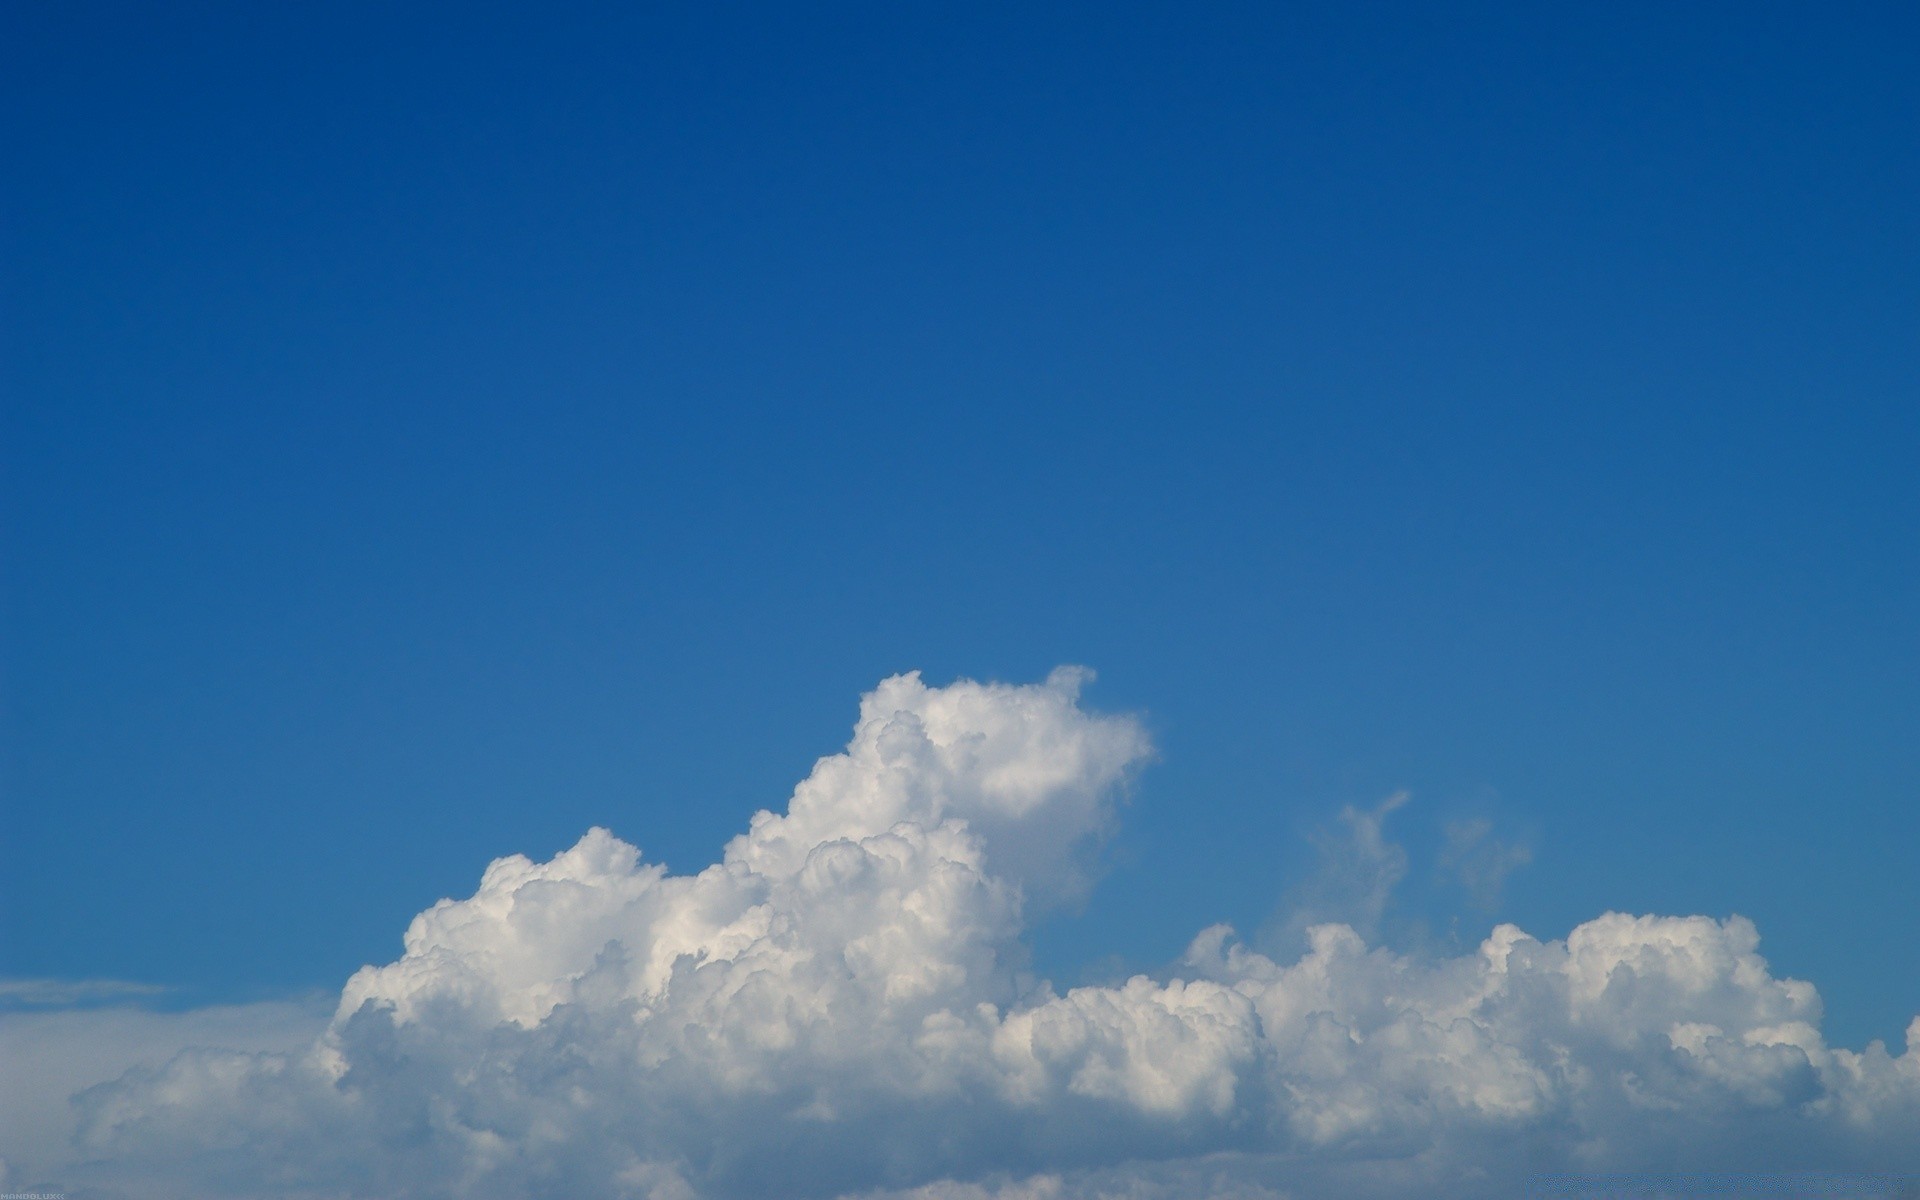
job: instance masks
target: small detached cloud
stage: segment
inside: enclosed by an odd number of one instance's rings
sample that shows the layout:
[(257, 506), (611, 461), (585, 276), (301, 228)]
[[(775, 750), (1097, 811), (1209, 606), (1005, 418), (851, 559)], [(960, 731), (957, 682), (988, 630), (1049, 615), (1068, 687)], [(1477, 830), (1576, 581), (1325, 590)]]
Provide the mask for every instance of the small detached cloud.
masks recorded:
[(1285, 917), (1274, 932), (1288, 945), (1305, 945), (1306, 934), (1314, 925), (1339, 923), (1369, 938), (1376, 936), (1395, 894), (1408, 872), (1408, 856), (1404, 847), (1386, 835), (1386, 820), (1410, 801), (1411, 794), (1402, 790), (1389, 796), (1371, 808), (1342, 807), (1336, 825), (1316, 830), (1307, 835), (1318, 854), (1318, 867), (1292, 887)]
[[(890, 678), (865, 697), (849, 747), (818, 763), (781, 812), (762, 811), (705, 871), (674, 876), (604, 829), (545, 863), (514, 855), (491, 864), (471, 898), (442, 901), (413, 920), (401, 959), (356, 973), (319, 1038), (291, 1051), (195, 1048), (79, 1093), (75, 1184), (123, 1196), (801, 1198), (1064, 1200), (1097, 1197), (1462, 1196), (1514, 1192), (1532, 1171), (1920, 1166), (1920, 1019), (1902, 1051), (1828, 1047), (1813, 986), (1772, 975), (1747, 920), (1606, 914), (1553, 941), (1500, 925), (1470, 954), (1428, 960), (1373, 947), (1350, 924), (1315, 924), (1292, 962), (1254, 953), (1226, 926), (1203, 930), (1172, 974), (1062, 992), (1031, 975), (1021, 937), (1034, 908), (1084, 893), (1088, 852), (1109, 826), (1116, 792), (1150, 750), (1137, 722), (1080, 707), (1085, 672), (1063, 671), (1032, 687)], [(1350, 819), (1371, 873), (1358, 907), (1405, 869), (1378, 833), (1386, 807)]]
[(1442, 876), (1458, 883), (1481, 910), (1490, 911), (1497, 907), (1507, 878), (1515, 871), (1530, 864), (1533, 858), (1531, 847), (1522, 842), (1508, 841), (1494, 836), (1492, 822), (1484, 818), (1448, 821), (1445, 827), (1445, 842), (1439, 856), (1438, 867)]

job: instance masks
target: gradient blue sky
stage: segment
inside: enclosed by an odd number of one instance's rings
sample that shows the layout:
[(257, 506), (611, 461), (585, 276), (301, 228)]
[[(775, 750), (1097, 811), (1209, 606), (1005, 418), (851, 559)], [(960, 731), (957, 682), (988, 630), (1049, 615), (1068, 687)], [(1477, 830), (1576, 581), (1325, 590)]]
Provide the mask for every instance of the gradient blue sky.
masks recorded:
[[(1069, 979), (1169, 959), (1208, 921), (1260, 928), (1315, 869), (1311, 835), (1343, 806), (1414, 792), (1388, 825), (1413, 856), (1395, 936), (1473, 942), (1498, 918), (1548, 938), (1607, 909), (1752, 916), (1776, 971), (1818, 983), (1835, 1043), (1896, 1037), (1920, 1007), (1920, 560), (1920, 17), (1912, 5), (1535, 6), (877, 6), (399, 10), (387, 5), (15, 5), (4, 40), (4, 811), (0, 975), (157, 982), (188, 1003), (335, 988), (359, 964), (392, 958), (407, 918), (509, 851), (546, 857), (600, 823), (688, 871), (844, 741), (857, 695), (893, 671), (1029, 681), (1064, 661), (1098, 669), (1091, 705), (1143, 713), (1158, 743), (1094, 903), (1038, 932), (1041, 963)], [(1489, 911), (1433, 875), (1445, 823), (1480, 817), (1535, 854)]]

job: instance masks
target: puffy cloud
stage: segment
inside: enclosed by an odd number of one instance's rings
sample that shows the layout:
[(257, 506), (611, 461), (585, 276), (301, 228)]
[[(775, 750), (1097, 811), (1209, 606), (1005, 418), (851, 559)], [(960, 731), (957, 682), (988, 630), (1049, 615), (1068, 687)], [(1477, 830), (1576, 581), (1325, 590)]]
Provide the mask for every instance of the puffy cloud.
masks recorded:
[[(1501, 925), (1473, 954), (1432, 961), (1370, 947), (1349, 925), (1314, 925), (1301, 958), (1287, 964), (1251, 951), (1223, 926), (1202, 932), (1173, 976), (1058, 992), (1030, 975), (1020, 937), (1031, 908), (1076, 894), (1124, 779), (1150, 752), (1137, 722), (1080, 708), (1081, 672), (1025, 687), (888, 679), (865, 699), (848, 749), (817, 764), (782, 813), (760, 812), (706, 871), (675, 877), (603, 829), (547, 862), (501, 858), (469, 899), (443, 901), (414, 920), (401, 959), (354, 975), (325, 1034), (299, 1052), (196, 1049), (80, 1093), (82, 1181), (145, 1195), (722, 1197), (871, 1195), (940, 1200), (1068, 1200), (1078, 1197), (1481, 1194), (1530, 1170), (1674, 1165), (1920, 1165), (1920, 1020), (1903, 1055), (1826, 1047), (1813, 987), (1771, 975), (1748, 921), (1607, 914), (1552, 942)], [(1378, 834), (1388, 808), (1351, 817), (1374, 863), (1394, 864)]]
[[(120, 1078), (131, 1068), (156, 1070), (191, 1047), (221, 1046), (245, 1052), (297, 1053), (312, 1045), (328, 1024), (326, 1005), (283, 1001), (196, 1009), (183, 1012), (156, 1012), (120, 1006), (71, 1008), (59, 1011), (17, 1011), (0, 1013), (0, 1161), (0, 1182), (13, 1190), (46, 1190), (31, 1187), (63, 1165), (76, 1129), (76, 1114), (66, 1101), (75, 1092)], [(164, 989), (98, 981), (71, 984), (39, 980), (6, 989), (8, 997), (41, 1005), (80, 1002), (91, 1005), (149, 996)]]

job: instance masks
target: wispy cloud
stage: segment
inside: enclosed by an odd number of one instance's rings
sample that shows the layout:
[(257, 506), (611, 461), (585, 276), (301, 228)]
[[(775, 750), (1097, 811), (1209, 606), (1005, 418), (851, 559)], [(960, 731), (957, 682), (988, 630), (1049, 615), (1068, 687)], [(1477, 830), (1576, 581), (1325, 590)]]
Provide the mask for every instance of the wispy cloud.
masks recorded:
[(1290, 888), (1278, 926), (1279, 939), (1289, 946), (1302, 944), (1308, 930), (1320, 924), (1341, 923), (1370, 938), (1376, 936), (1396, 891), (1408, 872), (1408, 856), (1404, 847), (1387, 836), (1385, 826), (1389, 816), (1410, 802), (1410, 793), (1403, 791), (1390, 795), (1371, 808), (1344, 806), (1333, 824), (1312, 831), (1308, 837), (1318, 856), (1315, 870)]
[(1437, 864), (1441, 875), (1458, 883), (1482, 912), (1497, 908), (1507, 878), (1515, 871), (1531, 863), (1534, 857), (1529, 845), (1495, 836), (1492, 822), (1485, 818), (1449, 821), (1445, 827), (1445, 839)]
[(119, 980), (70, 980), (35, 978), (31, 979), (0, 979), (0, 1010), (11, 1008), (63, 1008), (93, 1004), (118, 1003), (157, 998), (170, 990), (160, 985)]

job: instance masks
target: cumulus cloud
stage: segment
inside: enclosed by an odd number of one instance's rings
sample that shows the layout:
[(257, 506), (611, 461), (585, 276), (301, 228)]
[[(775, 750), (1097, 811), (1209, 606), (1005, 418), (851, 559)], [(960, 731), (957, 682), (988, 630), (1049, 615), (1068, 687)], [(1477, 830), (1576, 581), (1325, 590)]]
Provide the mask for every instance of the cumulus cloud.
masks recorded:
[[(1920, 1019), (1899, 1056), (1877, 1044), (1857, 1052), (1825, 1045), (1814, 988), (1772, 975), (1746, 920), (1607, 914), (1551, 941), (1501, 925), (1471, 954), (1435, 960), (1393, 954), (1344, 924), (1314, 925), (1297, 961), (1256, 954), (1224, 926), (1201, 932), (1174, 973), (1060, 992), (1031, 974), (1020, 936), (1033, 909), (1079, 894), (1117, 791), (1150, 749), (1136, 721), (1081, 708), (1082, 672), (1062, 671), (1032, 687), (890, 678), (864, 699), (849, 747), (819, 762), (781, 812), (761, 811), (707, 870), (677, 877), (600, 828), (551, 861), (496, 860), (469, 899), (443, 901), (413, 920), (400, 960), (355, 974), (324, 1034), (302, 1050), (194, 1049), (80, 1092), (77, 1181), (134, 1195), (712, 1197), (914, 1197), (920, 1200), (1068, 1200), (1079, 1197), (1486, 1194), (1537, 1170), (1673, 1167), (1915, 1166), (1920, 1139)], [(1380, 878), (1398, 871), (1378, 830), (1390, 806), (1350, 819)]]
[[(0, 1011), (0, 1184), (12, 1190), (55, 1190), (50, 1174), (66, 1164), (66, 1150), (76, 1134), (76, 1113), (66, 1099), (80, 1090), (121, 1078), (130, 1068), (159, 1069), (188, 1048), (215, 1046), (246, 1052), (302, 1052), (327, 1028), (328, 1008), (324, 1004), (284, 1001), (200, 1008), (179, 1012), (157, 1012), (125, 1006), (127, 1000), (152, 998), (166, 989), (132, 984), (36, 980), (3, 993), (21, 1003), (87, 1005), (58, 1011)], [(33, 1188), (34, 1181), (50, 1181), (47, 1188)]]

